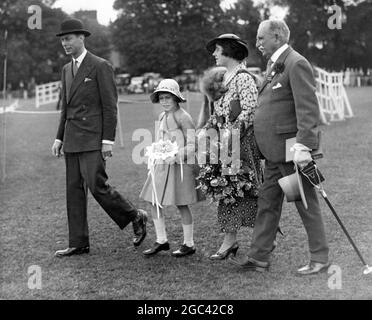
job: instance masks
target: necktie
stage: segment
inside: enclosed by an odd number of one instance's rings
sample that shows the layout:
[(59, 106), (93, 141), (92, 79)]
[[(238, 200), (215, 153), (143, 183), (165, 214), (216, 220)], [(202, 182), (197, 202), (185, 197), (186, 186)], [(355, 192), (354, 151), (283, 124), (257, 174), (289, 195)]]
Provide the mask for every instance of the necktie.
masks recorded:
[(78, 62), (77, 60), (73, 60), (72, 63), (72, 69), (73, 77), (75, 77), (77, 73), (78, 69)]
[(272, 65), (273, 65), (273, 62), (270, 58), (267, 63), (266, 73), (266, 77), (267, 76), (270, 74)]

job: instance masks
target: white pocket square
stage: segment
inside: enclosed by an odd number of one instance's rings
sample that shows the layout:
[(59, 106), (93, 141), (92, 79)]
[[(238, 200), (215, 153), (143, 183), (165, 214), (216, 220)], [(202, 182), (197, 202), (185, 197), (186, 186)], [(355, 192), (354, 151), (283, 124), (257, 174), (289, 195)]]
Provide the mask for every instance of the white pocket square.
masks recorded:
[(277, 89), (282, 87), (283, 86), (279, 83), (276, 84), (276, 85), (272, 87), (273, 90)]
[(85, 78), (84, 81), (85, 82), (91, 81), (93, 80), (89, 78)]

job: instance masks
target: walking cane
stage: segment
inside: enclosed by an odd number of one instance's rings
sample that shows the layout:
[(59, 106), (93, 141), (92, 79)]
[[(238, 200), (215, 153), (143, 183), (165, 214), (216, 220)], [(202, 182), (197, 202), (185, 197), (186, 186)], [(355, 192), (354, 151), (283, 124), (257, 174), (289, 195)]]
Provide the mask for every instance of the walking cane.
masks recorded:
[(360, 259), (365, 267), (363, 272), (366, 276), (366, 274), (372, 273), (372, 267), (368, 265), (359, 250), (350, 236), (344, 225), (338, 216), (335, 210), (332, 205), (328, 199), (327, 195), (322, 185), (322, 181), (324, 181), (324, 177), (321, 174), (316, 165), (314, 161), (313, 161), (307, 166), (300, 171), (307, 179), (319, 192), (322, 196), (341, 227)]

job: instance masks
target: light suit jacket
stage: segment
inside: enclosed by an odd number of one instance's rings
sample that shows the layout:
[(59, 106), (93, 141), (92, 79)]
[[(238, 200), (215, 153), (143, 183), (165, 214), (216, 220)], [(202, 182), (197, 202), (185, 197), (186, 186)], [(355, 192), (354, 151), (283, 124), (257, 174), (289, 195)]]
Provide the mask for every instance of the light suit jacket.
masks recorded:
[(289, 46), (279, 57), (272, 68), (275, 71), (275, 64), (284, 64), (284, 71), (275, 73), (270, 80), (267, 76), (259, 90), (258, 103), (258, 107), (255, 112), (254, 131), (258, 146), (264, 158), (275, 163), (285, 162), (285, 140), (289, 138), (296, 137), (296, 142), (300, 143), (312, 149), (318, 149), (318, 136), (319, 114), (318, 102), (315, 93), (315, 80), (310, 63), (301, 55)]

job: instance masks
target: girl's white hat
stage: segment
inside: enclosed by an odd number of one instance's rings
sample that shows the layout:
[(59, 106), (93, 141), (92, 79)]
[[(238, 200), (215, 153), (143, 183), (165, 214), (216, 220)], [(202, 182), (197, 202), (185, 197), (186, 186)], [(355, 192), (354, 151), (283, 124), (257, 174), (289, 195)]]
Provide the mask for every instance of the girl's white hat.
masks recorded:
[(186, 100), (182, 95), (178, 84), (175, 80), (171, 79), (165, 79), (160, 82), (158, 86), (155, 90), (150, 96), (151, 101), (154, 103), (158, 103), (159, 101), (159, 93), (161, 92), (165, 92), (170, 93), (177, 97), (179, 100), (179, 102), (186, 102)]

